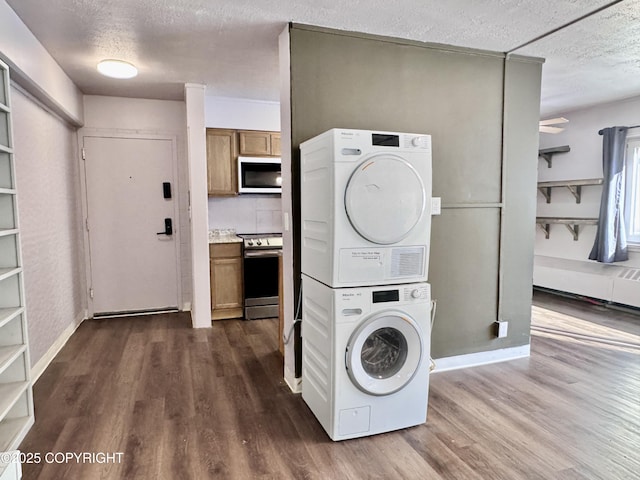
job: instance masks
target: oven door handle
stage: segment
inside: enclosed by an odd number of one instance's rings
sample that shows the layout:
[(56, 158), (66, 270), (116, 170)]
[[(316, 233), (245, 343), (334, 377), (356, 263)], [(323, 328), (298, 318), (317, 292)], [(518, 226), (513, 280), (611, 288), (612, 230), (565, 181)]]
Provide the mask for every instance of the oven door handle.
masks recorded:
[(244, 258), (250, 258), (271, 257), (278, 257), (281, 253), (281, 249), (266, 249), (264, 250), (245, 250), (244, 254)]

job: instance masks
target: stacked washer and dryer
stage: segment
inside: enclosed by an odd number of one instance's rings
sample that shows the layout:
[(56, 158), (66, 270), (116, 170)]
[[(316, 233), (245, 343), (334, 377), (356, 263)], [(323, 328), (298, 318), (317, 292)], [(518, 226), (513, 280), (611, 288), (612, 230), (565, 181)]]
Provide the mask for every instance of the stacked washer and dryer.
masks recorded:
[(431, 139), (430, 135), (333, 129), (301, 144), (301, 217), (302, 325), (302, 396), (332, 440), (340, 440), (376, 434), (421, 424), (426, 421), (430, 359), (430, 286), (427, 281), (431, 220)]

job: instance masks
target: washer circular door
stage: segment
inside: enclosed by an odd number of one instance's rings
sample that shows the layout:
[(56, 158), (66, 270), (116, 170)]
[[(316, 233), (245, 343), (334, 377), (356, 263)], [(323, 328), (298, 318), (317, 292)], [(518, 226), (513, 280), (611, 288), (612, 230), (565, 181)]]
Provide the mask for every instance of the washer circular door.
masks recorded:
[(386, 311), (375, 315), (365, 321), (354, 331), (349, 340), (346, 350), (346, 365), (349, 377), (356, 386), (365, 393), (379, 396), (388, 395), (398, 391), (411, 381), (421, 364), (423, 348), (423, 340), (420, 328), (414, 320), (405, 314), (395, 311)]
[(353, 228), (365, 239), (378, 244), (393, 244), (405, 238), (418, 223), (424, 214), (426, 205), (426, 195), (423, 182), (415, 168), (405, 160), (395, 155), (383, 154), (371, 157), (360, 164), (354, 171), (348, 181), (345, 192), (345, 203), (346, 213)]

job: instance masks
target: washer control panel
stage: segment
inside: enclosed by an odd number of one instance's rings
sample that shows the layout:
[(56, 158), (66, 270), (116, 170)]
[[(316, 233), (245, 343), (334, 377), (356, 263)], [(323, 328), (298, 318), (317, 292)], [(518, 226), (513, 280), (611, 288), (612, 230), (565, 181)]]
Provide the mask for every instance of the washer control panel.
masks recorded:
[(417, 284), (413, 286), (409, 285), (403, 287), (403, 298), (405, 301), (418, 300), (428, 300), (430, 296), (430, 284)]
[(419, 305), (428, 305), (431, 300), (430, 284), (423, 282), (416, 282), (399, 285), (385, 285), (362, 287), (331, 289), (335, 301), (334, 305), (336, 321), (354, 321), (362, 317), (376, 311), (391, 309), (396, 309), (410, 306), (415, 307)]
[(429, 301), (430, 297), (430, 285), (426, 283), (417, 283), (415, 284), (409, 284), (382, 290), (372, 289), (371, 296), (371, 300), (373, 304), (381, 303), (396, 302), (408, 303), (416, 301)]

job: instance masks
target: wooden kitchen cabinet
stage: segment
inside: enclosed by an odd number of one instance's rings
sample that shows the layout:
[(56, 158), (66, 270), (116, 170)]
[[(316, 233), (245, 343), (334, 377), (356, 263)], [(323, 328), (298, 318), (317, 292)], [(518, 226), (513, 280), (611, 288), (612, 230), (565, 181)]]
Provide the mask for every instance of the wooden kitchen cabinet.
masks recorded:
[(272, 133), (270, 134), (271, 144), (271, 155), (280, 157), (281, 155), (281, 134), (279, 133)]
[(207, 174), (208, 194), (212, 196), (222, 196), (237, 195), (238, 191), (237, 168), (237, 131), (224, 129), (206, 129), (206, 136), (207, 166)]
[(243, 264), (241, 243), (214, 243), (209, 245), (210, 253), (210, 280), (212, 312), (211, 316), (212, 320), (243, 318)]
[(257, 156), (281, 156), (280, 137), (280, 132), (258, 131), (239, 131), (239, 151), (240, 155)]

